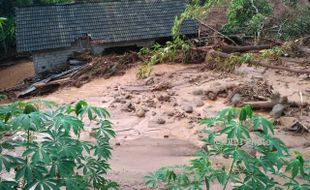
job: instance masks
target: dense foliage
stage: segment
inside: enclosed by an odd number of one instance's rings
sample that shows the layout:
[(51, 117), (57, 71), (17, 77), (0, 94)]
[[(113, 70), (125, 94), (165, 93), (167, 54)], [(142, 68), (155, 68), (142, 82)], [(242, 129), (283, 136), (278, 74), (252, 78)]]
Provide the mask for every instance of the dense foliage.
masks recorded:
[(272, 10), (271, 5), (267, 0), (231, 0), (228, 10), (228, 17), (227, 15), (228, 20), (227, 24), (223, 28), (224, 32), (229, 34), (244, 33), (245, 30), (248, 35), (260, 36), (261, 31), (263, 28), (265, 19), (272, 14)]
[[(110, 121), (106, 119), (110, 115), (105, 109), (96, 107), (89, 106), (85, 101), (80, 101), (74, 106), (70, 105), (58, 106), (53, 103), (44, 101), (35, 101), (31, 102), (16, 102), (8, 105), (0, 106), (0, 133), (1, 137), (0, 148), (0, 189), (12, 190), (19, 189), (36, 189), (53, 190), (65, 187), (70, 190), (85, 189), (113, 189), (117, 188), (117, 184), (104, 178), (109, 168), (109, 164), (107, 162), (111, 155), (111, 148), (109, 144), (110, 138), (115, 136)], [(80, 139), (82, 133), (85, 132), (85, 115), (92, 126), (95, 124), (99, 127), (96, 133), (96, 139), (95, 143), (85, 142)], [(13, 134), (14, 138), (10, 138)]]
[[(163, 168), (146, 177), (147, 181), (145, 184), (153, 188), (176, 189), (215, 189), (211, 186), (218, 182), (225, 190), (230, 182), (234, 189), (244, 190), (261, 189), (281, 189), (308, 190), (310, 187), (310, 162), (305, 160), (301, 154), (297, 152), (291, 153), (282, 141), (275, 137), (272, 123), (263, 117), (253, 114), (250, 106), (246, 106), (239, 110), (235, 108), (228, 108), (221, 111), (219, 115), (213, 118), (201, 120), (201, 123), (210, 127), (218, 127), (212, 131), (212, 128), (204, 131), (208, 137), (202, 140), (205, 144), (205, 149), (199, 152), (196, 159), (192, 160), (190, 165)], [(229, 167), (218, 165), (214, 163), (220, 157), (225, 157), (226, 161), (231, 163)], [(218, 139), (225, 139), (224, 141)]]
[(289, 12), (284, 15), (284, 18), (282, 18), (282, 22), (280, 24), (281, 27), (277, 30), (277, 36), (281, 39), (289, 40), (293, 40), (297, 37), (300, 37), (306, 34), (309, 34), (310, 28), (310, 7), (295, 6), (295, 8)]
[[(274, 8), (271, 0), (232, 0), (228, 2), (227, 11), (227, 23), (218, 32), (211, 27), (215, 32), (236, 45), (236, 41), (232, 40), (230, 36), (237, 37), (239, 43), (242, 43), (243, 37), (253, 39), (256, 45), (262, 38), (274, 40), (293, 40), (301, 37), (309, 33), (310, 27), (310, 7), (300, 5), (298, 0), (281, 0), (285, 10), (281, 18), (274, 18), (273, 15), (276, 8)], [(179, 49), (186, 55), (188, 50), (190, 49), (189, 44), (183, 41), (180, 31), (182, 24), (186, 19), (194, 19), (208, 27), (208, 16), (212, 8), (225, 4), (228, 1), (220, 0), (207, 0), (203, 1), (197, 0), (193, 0), (188, 5), (183, 13), (177, 17), (176, 17), (172, 31), (173, 40), (164, 46), (157, 46), (148, 50), (142, 49), (141, 53), (150, 54), (150, 57), (141, 68), (138, 74), (139, 79), (148, 77), (151, 71), (151, 65), (171, 60)], [(235, 60), (234, 58), (228, 61), (228, 65)]]

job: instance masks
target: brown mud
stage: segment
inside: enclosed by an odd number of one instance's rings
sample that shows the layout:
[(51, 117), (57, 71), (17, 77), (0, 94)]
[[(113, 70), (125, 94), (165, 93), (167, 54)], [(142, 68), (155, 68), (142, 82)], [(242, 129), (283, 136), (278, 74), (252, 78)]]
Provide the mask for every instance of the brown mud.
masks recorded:
[(0, 67), (0, 91), (6, 89), (13, 87), (17, 85), (27, 78), (33, 77), (34, 75), (34, 69), (33, 64), (31, 61), (27, 60), (19, 60), (13, 65), (5, 67)]
[[(284, 71), (267, 70), (263, 68), (259, 68), (242, 66), (233, 73), (227, 74), (207, 71), (203, 71), (202, 65), (163, 64), (154, 66), (152, 76), (144, 80), (139, 80), (135, 77), (139, 67), (130, 68), (123, 76), (113, 76), (108, 79), (98, 78), (78, 88), (72, 87), (65, 88), (53, 93), (36, 99), (44, 99), (51, 100), (61, 103), (73, 103), (82, 99), (88, 101), (91, 105), (106, 107), (111, 114), (111, 119), (118, 137), (112, 141), (114, 149), (111, 164), (112, 170), (108, 176), (121, 184), (121, 189), (146, 189), (143, 185), (144, 181), (143, 176), (163, 166), (176, 165), (187, 163), (193, 156), (195, 151), (202, 146), (201, 139), (203, 135), (199, 132), (206, 127), (198, 124), (200, 119), (213, 116), (220, 110), (228, 106), (226, 95), (219, 96), (212, 100), (201, 92), (209, 91), (213, 89), (228, 89), (250, 81), (264, 81), (283, 96), (287, 96), (290, 101), (300, 102), (300, 92), (302, 92), (304, 102), (310, 103), (310, 82), (308, 77), (303, 75), (298, 76)], [(297, 150), (303, 153), (307, 159), (310, 159), (310, 148), (307, 144), (310, 138), (308, 133), (298, 134), (286, 131), (291, 117), (283, 116), (279, 120), (275, 130), (276, 136), (282, 140), (293, 150)], [(83, 136), (84, 140), (90, 140), (91, 126)], [(264, 116), (271, 118), (267, 112), (261, 112)], [(310, 118), (308, 114), (303, 116)]]

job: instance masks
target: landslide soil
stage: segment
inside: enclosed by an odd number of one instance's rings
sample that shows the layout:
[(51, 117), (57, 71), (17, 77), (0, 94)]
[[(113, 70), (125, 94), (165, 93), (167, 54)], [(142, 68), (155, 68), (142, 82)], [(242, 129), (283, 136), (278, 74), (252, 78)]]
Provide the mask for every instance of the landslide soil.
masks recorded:
[[(0, 90), (9, 89), (7, 88), (13, 87), (22, 82), (23, 82), (23, 80), (29, 77), (33, 77), (34, 75), (34, 69), (33, 64), (31, 61), (27, 60), (19, 60), (21, 61), (14, 62), (14, 64), (10, 66), (4, 67), (0, 67)], [(7, 63), (8, 65), (11, 63)]]
[[(200, 94), (199, 91), (206, 91), (221, 87), (238, 85), (247, 81), (264, 80), (283, 96), (287, 96), (290, 101), (300, 101), (299, 92), (303, 92), (303, 101), (310, 103), (310, 82), (307, 76), (300, 76), (290, 73), (243, 66), (230, 75), (203, 70), (201, 65), (162, 64), (154, 66), (152, 76), (145, 80), (137, 80), (136, 75), (139, 67), (130, 68), (123, 76), (115, 76), (108, 79), (96, 79), (78, 88), (72, 87), (62, 89), (43, 97), (39, 97), (36, 99), (46, 99), (55, 101), (59, 103), (73, 103), (83, 99), (95, 106), (106, 107), (111, 114), (111, 120), (118, 135), (113, 141), (113, 155), (110, 163), (112, 169), (108, 177), (120, 183), (122, 189), (148, 189), (143, 186), (144, 181), (143, 176), (163, 166), (178, 165), (187, 163), (202, 145), (200, 140), (204, 136), (199, 132), (206, 127), (198, 124), (200, 119), (213, 116), (220, 110), (228, 106), (227, 99), (219, 97), (213, 101)], [(276, 126), (276, 136), (282, 140), (293, 150), (301, 151), (310, 160), (309, 134), (305, 133), (301, 135), (284, 130), (290, 124), (281, 119), (280, 124)], [(88, 126), (88, 132), (83, 134), (83, 139), (90, 141), (94, 140), (91, 136), (91, 129), (95, 126)], [(216, 161), (226, 165), (225, 159)], [(269, 117), (268, 112), (261, 112), (264, 116)]]

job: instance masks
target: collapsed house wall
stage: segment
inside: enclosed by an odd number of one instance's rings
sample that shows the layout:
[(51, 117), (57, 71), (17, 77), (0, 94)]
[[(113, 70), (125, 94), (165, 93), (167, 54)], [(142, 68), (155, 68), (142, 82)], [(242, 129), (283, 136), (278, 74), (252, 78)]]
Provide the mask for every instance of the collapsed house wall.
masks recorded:
[(120, 47), (131, 46), (135, 45), (139, 47), (150, 47), (154, 44), (155, 40), (147, 40), (135, 41), (123, 42), (119, 43), (91, 44), (89, 42), (85, 42), (85, 40), (78, 40), (74, 42), (70, 48), (53, 50), (49, 50), (38, 52), (33, 52), (33, 61), (36, 74), (47, 73), (45, 72), (51, 73), (64, 70), (68, 67), (67, 62), (68, 59), (73, 52), (76, 51), (90, 50), (94, 55), (100, 55), (105, 49), (115, 47)]
[(37, 52), (33, 53), (33, 62), (35, 70), (35, 73), (38, 74), (46, 72), (54, 72), (56, 71), (65, 69), (67, 65), (66, 64), (68, 58), (72, 53), (75, 50), (72, 48), (68, 48), (70, 49), (53, 50), (41, 52)]

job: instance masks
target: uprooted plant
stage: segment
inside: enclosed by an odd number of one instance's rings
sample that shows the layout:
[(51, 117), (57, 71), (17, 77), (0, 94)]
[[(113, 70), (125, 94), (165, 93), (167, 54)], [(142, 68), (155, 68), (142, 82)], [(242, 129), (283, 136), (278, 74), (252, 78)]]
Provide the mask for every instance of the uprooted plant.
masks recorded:
[[(6, 105), (0, 106), (0, 133), (1, 137), (0, 150), (0, 170), (2, 174), (0, 176), (0, 189), (45, 189), (43, 190), (67, 188), (68, 189), (115, 189), (118, 185), (114, 182), (107, 179), (104, 176), (109, 169), (108, 159), (111, 157), (111, 148), (109, 143), (109, 139), (115, 136), (111, 123), (107, 118), (110, 114), (103, 108), (93, 107), (89, 105), (84, 101), (80, 101), (74, 106), (70, 105), (58, 106), (54, 103), (45, 101), (34, 101), (30, 102), (17, 102)], [(81, 132), (85, 131), (84, 116), (87, 116), (89, 122), (99, 125), (96, 135), (96, 143), (91, 143), (80, 140)], [(10, 138), (13, 134), (16, 137)]]
[[(202, 131), (209, 136), (202, 140), (205, 144), (205, 148), (197, 154), (196, 159), (192, 160), (190, 165), (163, 168), (153, 173), (146, 177), (146, 185), (153, 188), (176, 189), (215, 189), (211, 186), (218, 182), (224, 190), (231, 186), (235, 189), (245, 190), (258, 189), (284, 189), (305, 190), (310, 188), (310, 162), (304, 159), (302, 155), (297, 152), (291, 153), (284, 143), (274, 136), (274, 131), (272, 123), (263, 117), (253, 114), (250, 106), (246, 106), (240, 109), (232, 108), (223, 109), (219, 115), (213, 118), (201, 120), (201, 124), (218, 129)], [(215, 163), (220, 157), (224, 157), (225, 163), (230, 162), (230, 166), (221, 166)], [(227, 138), (225, 142), (219, 140), (222, 136)]]
[[(176, 17), (172, 31), (173, 40), (164, 46), (157, 46), (149, 50), (144, 49), (140, 52), (150, 54), (145, 63), (141, 68), (138, 74), (138, 78), (147, 78), (150, 74), (152, 65), (172, 60), (176, 56), (182, 54), (187, 56), (190, 50), (194, 50), (200, 53), (207, 53), (211, 50), (221, 51), (223, 49), (227, 49), (234, 52), (223, 52), (226, 53), (242, 53), (255, 50), (256, 51), (273, 48), (264, 52), (260, 58), (270, 59), (270, 61), (279, 63), (282, 55), (279, 51), (284, 43), (277, 40), (285, 40), (289, 39), (293, 41), (305, 35), (309, 30), (308, 15), (310, 15), (310, 8), (306, 6), (301, 8), (296, 1), (282, 1), (283, 6), (290, 10), (284, 17), (290, 19), (278, 20), (274, 21), (271, 1), (265, 0), (231, 0), (228, 5), (227, 12), (227, 22), (220, 31), (217, 30), (208, 25), (208, 15), (213, 8), (224, 4), (225, 0), (209, 0), (203, 1), (195, 0), (190, 2), (184, 11), (180, 16)], [(182, 24), (188, 19), (195, 20), (203, 27), (214, 32), (221, 41), (214, 43), (214, 39), (208, 40), (206, 47), (194, 47), (193, 44), (189, 43), (182, 38), (181, 29)], [(218, 59), (222, 64), (212, 63), (213, 66), (219, 67), (219, 70), (231, 71), (242, 62), (244, 57), (249, 57), (249, 55), (229, 55)], [(258, 65), (275, 69), (285, 69), (285, 67), (276, 67), (265, 64), (258, 64)], [(244, 43), (246, 39), (251, 39), (246, 42), (254, 43), (244, 47), (237, 44)], [(289, 69), (292, 72), (309, 74), (310, 71), (304, 71)], [(267, 40), (273, 42), (269, 44), (258, 45), (261, 41)], [(308, 55), (310, 51), (307, 47)], [(237, 59), (237, 63), (233, 62)], [(228, 43), (233, 45), (226, 45)], [(279, 47), (272, 48), (275, 46)]]
[(151, 56), (140, 69), (138, 73), (138, 78), (145, 78), (149, 76), (151, 71), (151, 66), (155, 64), (164, 62), (171, 59), (176, 56), (177, 50), (181, 50), (184, 55), (189, 51), (189, 44), (184, 41), (181, 36), (180, 30), (184, 21), (188, 19), (196, 19), (200, 18), (205, 15), (205, 11), (207, 11), (216, 4), (217, 4), (223, 0), (214, 0), (206, 2), (203, 6), (200, 5), (199, 0), (194, 0), (187, 6), (185, 10), (180, 16), (176, 17), (173, 25), (172, 32), (173, 40), (166, 43), (166, 46), (162, 46), (156, 43), (151, 49), (142, 49), (139, 54), (150, 54)]

